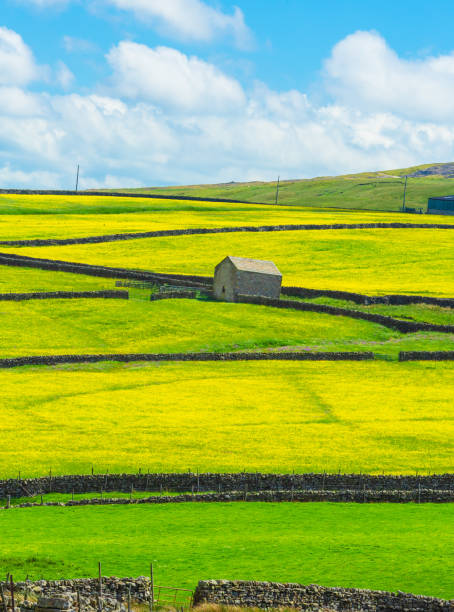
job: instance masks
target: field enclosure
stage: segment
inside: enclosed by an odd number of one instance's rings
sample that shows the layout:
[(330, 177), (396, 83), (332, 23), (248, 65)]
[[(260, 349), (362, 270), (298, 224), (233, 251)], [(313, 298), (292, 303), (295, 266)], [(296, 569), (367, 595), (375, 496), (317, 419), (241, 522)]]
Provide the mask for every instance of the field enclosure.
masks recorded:
[[(147, 362), (143, 361), (66, 364), (0, 369), (2, 440), (0, 447), (0, 479), (47, 475), (138, 472), (228, 472), (418, 474), (454, 472), (452, 398), (454, 390), (454, 363), (398, 362), (400, 350), (454, 350), (454, 311), (451, 303), (369, 304), (326, 296), (307, 300), (307, 304), (341, 306), (344, 313), (304, 311), (256, 304), (215, 302), (207, 285), (183, 299), (150, 300), (151, 294), (196, 282), (186, 279), (131, 282), (131, 270), (212, 277), (214, 266), (228, 254), (275, 261), (287, 286), (349, 291), (376, 296), (392, 294), (454, 298), (454, 230), (449, 228), (334, 228), (256, 232), (239, 230), (244, 226), (301, 224), (434, 223), (454, 224), (454, 219), (402, 214), (281, 206), (85, 196), (0, 196), (0, 293), (112, 290), (119, 278), (130, 299), (87, 297), (10, 300), (0, 295), (0, 357), (110, 355), (114, 353), (214, 353), (217, 360), (223, 353), (308, 354), (323, 352), (334, 360), (339, 352), (374, 353), (373, 361), (279, 361)], [(191, 588), (199, 578), (267, 579), (408, 591), (450, 597), (452, 533), (445, 527), (452, 517), (451, 504), (255, 503), (190, 503), (134, 506), (52, 507), (0, 510), (0, 566), (18, 577), (71, 577), (92, 575), (99, 559), (110, 574), (140, 575), (152, 560), (168, 583)], [(165, 230), (237, 228), (231, 233), (119, 238), (111, 242), (42, 246), (6, 245), (5, 241), (64, 239)], [(58, 271), (41, 267), (62, 267), (56, 260), (124, 269), (120, 271), (72, 268)], [(358, 319), (358, 311), (391, 317), (400, 324)], [(443, 325), (438, 328), (403, 329), (402, 321)], [(24, 262), (13, 255), (35, 257), (49, 262)]]
[(227, 254), (274, 261), (283, 274), (283, 284), (314, 288), (344, 290), (371, 294), (410, 293), (438, 296), (454, 296), (454, 277), (451, 271), (454, 264), (454, 230), (420, 229), (358, 229), (352, 230), (326, 230), (271, 232), (266, 234), (244, 233), (149, 238), (111, 243), (82, 245), (34, 247), (1, 247), (2, 251), (35, 257), (116, 267), (149, 270), (165, 273), (212, 275), (215, 265)]
[(168, 200), (120, 197), (79, 196), (21, 195), (0, 194), (0, 240), (17, 239), (77, 237), (117, 233), (190, 228), (201, 228), (292, 224), (404, 222), (431, 223), (437, 222), (450, 223), (449, 218), (423, 215), (413, 216), (396, 213), (365, 211), (347, 211), (309, 207), (281, 206), (277, 207), (258, 204)]

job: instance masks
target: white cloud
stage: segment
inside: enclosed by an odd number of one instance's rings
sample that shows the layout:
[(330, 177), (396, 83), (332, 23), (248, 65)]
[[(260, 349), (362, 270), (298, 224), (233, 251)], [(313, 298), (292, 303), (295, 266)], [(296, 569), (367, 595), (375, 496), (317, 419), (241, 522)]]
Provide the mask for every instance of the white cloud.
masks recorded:
[(326, 85), (336, 100), (346, 105), (368, 111), (389, 112), (419, 120), (442, 121), (451, 120), (454, 113), (454, 52), (448, 55), (415, 60), (401, 59), (378, 33), (358, 31), (339, 42), (333, 49), (331, 57), (325, 62)]
[(245, 102), (245, 95), (239, 83), (226, 75), (214, 66), (196, 57), (189, 57), (175, 49), (160, 47), (153, 49), (141, 44), (124, 41), (110, 51), (107, 58), (114, 71), (113, 80), (115, 91), (126, 98), (149, 100), (164, 107), (192, 112), (225, 112), (243, 106)]
[(21, 36), (14, 31), (4, 27), (0, 27), (0, 85), (24, 85), (34, 80), (37, 80), (44, 77), (44, 70), (36, 64), (32, 53), (30, 49), (24, 42)]
[(84, 39), (65, 35), (63, 38), (63, 45), (66, 51), (70, 53), (91, 53), (97, 51), (98, 49), (97, 45), (93, 42), (89, 40)]
[(19, 185), (23, 188), (37, 189), (42, 188), (46, 188), (50, 189), (59, 187), (60, 182), (60, 178), (58, 174), (54, 172), (40, 171), (31, 171), (13, 170), (9, 164), (6, 164), (2, 167), (0, 167), (0, 188), (15, 188)]
[[(165, 47), (151, 48), (131, 42), (122, 42), (107, 55), (113, 74), (109, 86), (105, 83), (84, 94), (55, 95), (47, 92), (31, 93), (23, 86), (32, 76), (17, 81), (17, 75), (3, 72), (3, 83), (0, 87), (0, 186), (73, 188), (75, 164), (81, 163), (81, 187), (126, 186), (222, 182), (228, 180), (272, 180), (279, 174), (284, 178), (298, 178), (375, 169), (396, 168), (423, 162), (454, 159), (454, 114), (432, 121), (423, 110), (420, 116), (412, 116), (406, 108), (389, 106), (389, 99), (375, 96), (369, 106), (365, 101), (367, 87), (358, 87), (368, 76), (357, 69), (362, 58), (353, 57), (353, 69), (341, 47), (351, 44), (350, 36), (336, 46), (327, 65), (326, 84), (336, 97), (332, 102), (316, 105), (306, 93), (295, 90), (279, 92), (259, 83), (246, 90), (212, 64)], [(377, 83), (388, 78), (389, 58), (401, 62), (377, 35), (371, 34), (360, 40), (376, 44), (378, 57), (374, 70)], [(445, 76), (450, 70), (449, 55), (434, 63)], [(347, 81), (358, 88), (351, 94), (346, 86)]]
[(21, 4), (34, 6), (40, 8), (55, 7), (66, 6), (70, 0), (15, 0)]
[(0, 114), (12, 116), (40, 116), (44, 111), (44, 107), (42, 103), (40, 95), (30, 93), (18, 87), (0, 87)]
[(155, 25), (166, 33), (182, 39), (206, 42), (212, 41), (216, 38), (227, 36), (232, 36), (239, 47), (247, 47), (251, 45), (252, 35), (244, 20), (244, 16), (241, 10), (235, 6), (233, 14), (229, 15), (208, 5), (200, 0), (108, 0), (118, 8), (131, 11), (140, 19)]
[(63, 61), (59, 61), (56, 73), (56, 78), (59, 85), (65, 90), (69, 89), (75, 80), (75, 76)]

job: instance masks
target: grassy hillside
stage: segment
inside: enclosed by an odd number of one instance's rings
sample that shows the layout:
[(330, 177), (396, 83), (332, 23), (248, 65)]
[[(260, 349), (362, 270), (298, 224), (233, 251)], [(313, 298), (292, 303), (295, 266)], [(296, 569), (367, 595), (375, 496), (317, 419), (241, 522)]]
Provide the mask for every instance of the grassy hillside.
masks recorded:
[(453, 472), (453, 427), (451, 403), (454, 386), (454, 363), (403, 363), (378, 361), (361, 363), (305, 362), (110, 364), (23, 368), (2, 372), (2, 444), (0, 448), (0, 475), (15, 477), (20, 469), (22, 476), (52, 473), (89, 473), (93, 464), (97, 473), (133, 471), (139, 468), (152, 471), (230, 471), (251, 470), (289, 472), (346, 471), (380, 473)]
[[(397, 359), (400, 350), (454, 350), (454, 336), (442, 333), (402, 334), (377, 324), (342, 316), (278, 309), (255, 305), (220, 303), (201, 300), (169, 300), (149, 302), (150, 291), (135, 291), (131, 300), (101, 299), (52, 300), (15, 302), (0, 302), (0, 316), (9, 323), (4, 325), (0, 339), (0, 357), (16, 357), (26, 355), (134, 353), (210, 351), (214, 352), (265, 349), (275, 350), (348, 351), (372, 351), (383, 357)], [(416, 311), (420, 319), (445, 324), (454, 324), (452, 310), (423, 306), (395, 307), (402, 318), (408, 318), (408, 313)], [(374, 307), (381, 312), (393, 311), (393, 307)]]
[(217, 504), (187, 504), (161, 507), (120, 507), (44, 508), (13, 510), (0, 513), (0, 566), (6, 571), (13, 572), (16, 579), (47, 577), (51, 578), (95, 576), (99, 559), (103, 562), (103, 571), (108, 575), (130, 576), (147, 574), (150, 561), (154, 566), (156, 584), (194, 588), (198, 580), (212, 578), (266, 580), (405, 591), (448, 598), (452, 597), (453, 531), (445, 527), (454, 520), (454, 507), (449, 504), (370, 505), (350, 504), (275, 504), (253, 503)]
[[(392, 340), (390, 348), (396, 350), (396, 341), (401, 338), (404, 345), (408, 345), (408, 337), (373, 323), (342, 317), (307, 312), (287, 311), (251, 305), (208, 302), (197, 300), (169, 300), (153, 302), (143, 300), (89, 299), (71, 300), (64, 299), (20, 302), (0, 302), (0, 317), (10, 322), (3, 328), (0, 340), (0, 356), (88, 353), (220, 351), (289, 346), (301, 346), (318, 350), (369, 350), (378, 344)], [(435, 333), (433, 342), (454, 348), (454, 341)]]
[(365, 229), (359, 230), (334, 230), (277, 232), (264, 235), (246, 233), (155, 238), (113, 243), (48, 247), (4, 248), (1, 250), (37, 257), (173, 273), (212, 275), (216, 264), (227, 255), (241, 256), (274, 261), (283, 275), (283, 284), (315, 288), (338, 289), (371, 294), (402, 293), (416, 293), (440, 296), (454, 296), (454, 231), (424, 229), (418, 230)]
[[(401, 209), (403, 197), (403, 176), (431, 166), (431, 164), (402, 169), (307, 179), (281, 181), (279, 192), (279, 203), (293, 205), (386, 210), (397, 211)], [(193, 185), (187, 186), (132, 189), (117, 190), (119, 191), (170, 195), (225, 198), (268, 203), (275, 202), (276, 192), (276, 182), (260, 182), (238, 183), (234, 182), (214, 185)], [(454, 194), (454, 179), (436, 175), (410, 178), (408, 180), (406, 203), (407, 207), (422, 208), (425, 212), (428, 198), (432, 196), (450, 195)]]

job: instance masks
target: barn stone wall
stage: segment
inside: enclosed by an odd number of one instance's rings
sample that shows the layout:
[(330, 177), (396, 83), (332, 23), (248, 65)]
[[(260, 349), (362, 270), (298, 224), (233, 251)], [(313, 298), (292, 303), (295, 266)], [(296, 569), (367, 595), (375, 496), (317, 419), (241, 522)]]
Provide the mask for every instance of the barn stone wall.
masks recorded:
[(259, 296), (272, 299), (279, 299), (281, 290), (282, 277), (278, 275), (267, 274), (241, 270), (237, 270), (236, 297), (237, 300), (239, 295)]

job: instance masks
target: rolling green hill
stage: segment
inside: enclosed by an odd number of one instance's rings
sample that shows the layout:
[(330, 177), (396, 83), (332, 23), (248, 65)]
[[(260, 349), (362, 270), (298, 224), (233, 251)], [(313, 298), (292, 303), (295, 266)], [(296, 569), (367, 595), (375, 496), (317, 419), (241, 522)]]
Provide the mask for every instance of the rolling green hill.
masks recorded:
[[(444, 167), (451, 167), (451, 164), (425, 164), (402, 169), (335, 176), (318, 177), (310, 179), (285, 180), (280, 183), (279, 196), (279, 203), (293, 205), (397, 211), (401, 210), (405, 175), (411, 175), (408, 180), (406, 206), (426, 210), (427, 199), (432, 196), (450, 195), (454, 193), (454, 178), (441, 173)], [(274, 203), (276, 194), (276, 182), (264, 182), (256, 181), (247, 183), (235, 182), (207, 185), (197, 185), (116, 190), (133, 193), (224, 198), (267, 203)], [(422, 172), (430, 172), (432, 167), (437, 174), (417, 175)]]

